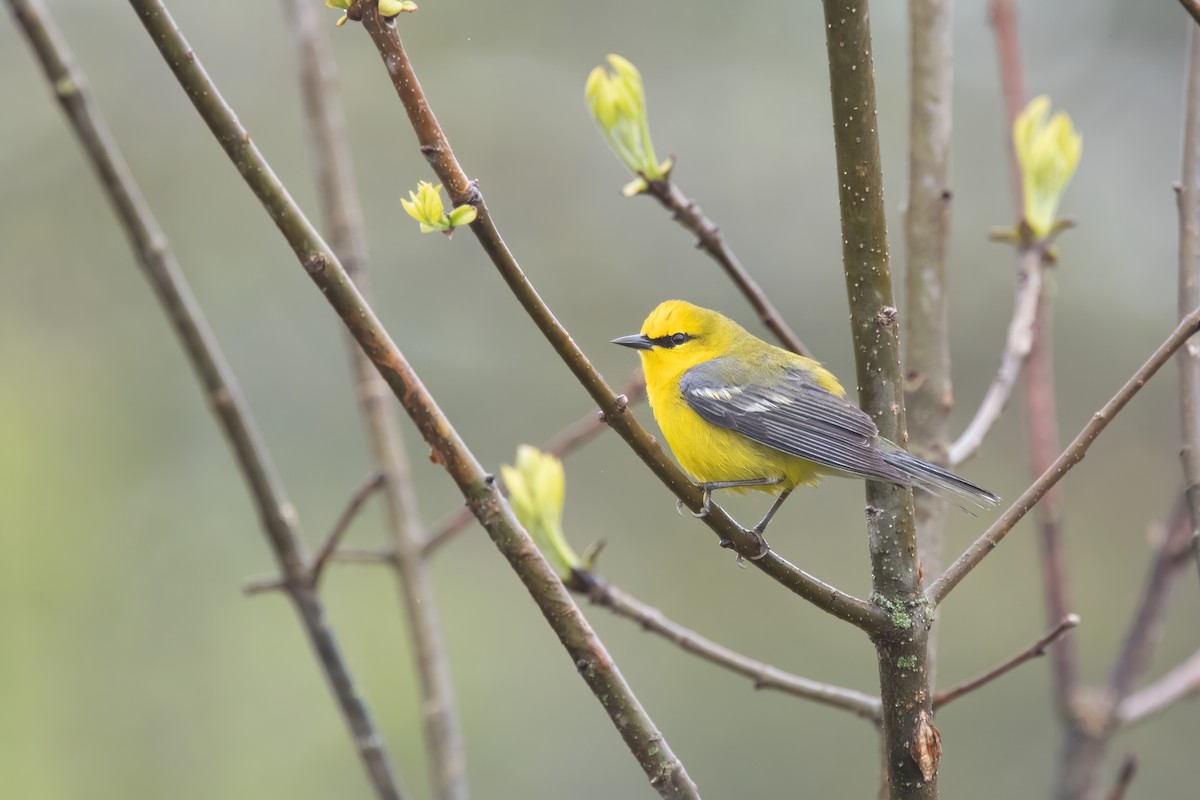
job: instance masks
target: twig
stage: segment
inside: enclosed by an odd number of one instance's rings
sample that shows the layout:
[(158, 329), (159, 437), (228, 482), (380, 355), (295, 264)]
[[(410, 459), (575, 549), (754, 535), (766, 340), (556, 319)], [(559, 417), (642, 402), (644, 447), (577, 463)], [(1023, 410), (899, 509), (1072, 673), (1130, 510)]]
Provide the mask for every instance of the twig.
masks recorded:
[(1180, 0), (1181, 5), (1198, 24), (1200, 24), (1200, 0)]
[[(606, 421), (601, 411), (593, 411), (558, 431), (540, 449), (563, 459), (589, 442), (606, 428)], [(454, 512), (433, 528), (424, 543), (423, 554), (427, 557), (475, 520), (469, 508), (463, 507)], [(639, 369), (621, 392), (628, 404), (636, 403), (645, 397), (646, 386), (644, 376)], [(504, 491), (503, 481), (498, 481), (498, 486)]]
[(318, 585), (324, 569), (350, 525), (369, 497), (385, 485), (386, 475), (381, 472), (375, 472), (359, 487), (338, 519), (326, 540), (313, 559), (310, 569), (310, 579), (314, 585)]
[(332, 557), (332, 561), (344, 563), (395, 565), (395, 553), (391, 550), (363, 550), (339, 549)]
[(1033, 346), (1035, 334), (1034, 329), (1042, 286), (1042, 252), (1036, 248), (1027, 248), (1020, 256), (1013, 310), (999, 367), (971, 421), (948, 449), (947, 460), (950, 465), (960, 464), (975, 454), (1000, 416), (1011, 396), (1019, 375)]
[[(948, 422), (953, 403), (949, 341), (947, 255), (950, 226), (949, 164), (952, 135), (953, 24), (951, 0), (912, 0), (908, 3), (910, 96), (909, 121), (908, 194), (904, 221), (905, 235), (904, 395), (910, 449), (928, 460), (945, 464), (947, 449)], [(914, 508), (921, 572), (932, 576), (942, 569), (946, 504), (930, 493), (914, 493)], [(936, 683), (938, 622), (929, 629), (926, 670), (931, 689)]]
[[(374, 472), (364, 483), (360, 485), (335, 523), (329, 535), (308, 568), (306, 578), (314, 587), (318, 587), (326, 565), (335, 554), (341, 540), (352, 522), (370, 496), (384, 486), (385, 476), (380, 472)], [(243, 591), (247, 596), (286, 588), (287, 580), (277, 577), (256, 579), (246, 582), (243, 586)]]
[(586, 574), (582, 590), (592, 603), (637, 623), (645, 630), (662, 637), (686, 651), (714, 664), (751, 679), (755, 689), (774, 690), (850, 712), (860, 717), (878, 722), (881, 714), (879, 698), (858, 691), (815, 681), (788, 673), (768, 664), (752, 659), (713, 641), (667, 618), (661, 611), (646, 604), (596, 575)]
[(707, 217), (695, 201), (685, 196), (675, 183), (668, 180), (646, 180), (648, 194), (655, 198), (663, 207), (672, 213), (673, 219), (696, 236), (696, 246), (708, 253), (723, 269), (755, 310), (761, 322), (791, 351), (808, 357), (812, 354), (785, 321), (767, 295), (740, 262), (728, 245), (716, 224)]
[[(455, 204), (472, 203), (479, 213), (470, 228), (512, 292), (543, 335), (600, 408), (610, 426), (691, 511), (699, 511), (704, 503), (703, 491), (688, 479), (629, 413), (627, 407), (597, 371), (537, 293), (502, 238), (475, 183), (463, 172), (424, 94), (411, 63), (392, 22), (381, 19), (373, 3), (365, 2), (351, 8), (350, 18), (359, 17), (376, 46), (415, 131), (422, 152)], [(750, 563), (816, 606), (867, 631), (888, 625), (886, 613), (813, 577), (772, 551), (759, 559), (760, 540), (743, 529), (716, 505), (702, 521), (741, 556), (758, 558)]]
[(1160, 713), (1184, 700), (1200, 693), (1200, 649), (1186, 660), (1146, 687), (1129, 695), (1118, 707), (1117, 717), (1122, 726), (1132, 726)]
[(38, 0), (7, 0), (20, 28), (24, 31), (62, 107), (96, 172), (159, 302), (179, 338), (246, 481), (270, 545), (286, 581), (286, 586), (318, 661), (339, 706), (376, 796), (390, 800), (398, 800), (402, 795), (379, 734), (341, 656), (306, 566), (303, 546), (297, 530), (295, 509), (287, 498), (234, 375), (196, 301), (158, 223), (150, 211), (88, 89), (86, 79), (49, 14)]
[[(1179, 214), (1179, 249), (1178, 312), (1181, 317), (1200, 306), (1200, 40), (1200, 27), (1192, 25), (1189, 32), (1189, 55), (1186, 84), (1185, 115), (1181, 177), (1177, 198)], [(1177, 358), (1180, 374), (1180, 402), (1182, 426), (1182, 444), (1180, 453), (1193, 533), (1200, 533), (1200, 351), (1194, 348), (1181, 350)], [(1185, 7), (1196, 17), (1198, 3), (1184, 0)], [(1200, 546), (1193, 549), (1198, 570), (1200, 568)]]
[(1113, 419), (1187, 340), (1200, 329), (1200, 308), (1185, 318), (1109, 401), (1096, 412), (1071, 443), (1054, 462), (1012, 505), (1008, 510), (929, 586), (926, 595), (931, 605), (939, 605), (961, 580), (982, 561), (1020, 520), (1067, 472), (1084, 458), (1090, 446)]
[[(296, 205), (210, 79), (160, 0), (129, 0), (151, 38), (207, 125), (287, 240), (305, 270), (378, 369), (443, 466), (453, 478), (491, 538), (522, 581), (574, 663), (660, 795), (671, 798), (694, 798), (699, 796), (689, 776), (629, 688), (599, 639), (511, 510), (407, 362), (330, 249)], [(372, 3), (368, 13), (378, 13)]]
[[(890, 273), (868, 5), (867, 0), (823, 0), (841, 225), (842, 257), (856, 364), (860, 407), (875, 420), (881, 435), (899, 443), (906, 439), (897, 318)], [(911, 489), (873, 481), (866, 482), (868, 548), (871, 556), (873, 597), (892, 612), (892, 628), (873, 636), (879, 668), (885, 759), (892, 800), (931, 800), (937, 797), (937, 775), (941, 738), (933, 724), (929, 689), (927, 634)]]
[(1053, 628), (1028, 647), (978, 676), (951, 688), (937, 693), (933, 701), (934, 708), (939, 709), (949, 703), (993, 681), (1030, 660), (1044, 655), (1047, 647), (1064, 634), (1075, 627), (1080, 623), (1080, 617), (1075, 614), (1070, 614), (1065, 617)]
[[(383, 475), (387, 524), (395, 557), (394, 562), (417, 673), (421, 715), (433, 793), (438, 800), (467, 800), (469, 795), (463, 732), (457, 713), (453, 683), (431, 577), (423, 560), (422, 543), (425, 537), (410, 468), (386, 383), (347, 333), (346, 342), (366, 435), (374, 461)], [(366, 278), (367, 249), (363, 218), (346, 132), (345, 118), (336, 84), (336, 69), (324, 31), (319, 24), (318, 6), (309, 0), (288, 0), (286, 7), (294, 26), (301, 82), (319, 197), (331, 246), (368, 303), (371, 295)]]
[(1135, 681), (1144, 673), (1153, 647), (1160, 636), (1166, 611), (1167, 598), (1183, 564), (1187, 562), (1190, 552), (1191, 525), (1186, 500), (1181, 499), (1173, 512), (1159, 543), (1146, 577), (1140, 598), (1113, 666), (1108, 685), (1108, 689), (1114, 705), (1120, 704), (1129, 694)]
[(1113, 787), (1106, 796), (1106, 800), (1123, 800), (1137, 770), (1137, 758), (1132, 752), (1125, 756), (1119, 769)]

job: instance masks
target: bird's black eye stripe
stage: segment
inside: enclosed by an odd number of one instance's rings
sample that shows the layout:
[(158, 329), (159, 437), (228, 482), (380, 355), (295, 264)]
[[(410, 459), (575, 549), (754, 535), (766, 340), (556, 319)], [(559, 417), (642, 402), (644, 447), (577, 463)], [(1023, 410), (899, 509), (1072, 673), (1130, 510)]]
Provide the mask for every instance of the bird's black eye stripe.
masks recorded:
[(681, 345), (696, 338), (688, 333), (676, 333), (674, 334), (661, 336), (650, 340), (656, 347), (671, 348)]

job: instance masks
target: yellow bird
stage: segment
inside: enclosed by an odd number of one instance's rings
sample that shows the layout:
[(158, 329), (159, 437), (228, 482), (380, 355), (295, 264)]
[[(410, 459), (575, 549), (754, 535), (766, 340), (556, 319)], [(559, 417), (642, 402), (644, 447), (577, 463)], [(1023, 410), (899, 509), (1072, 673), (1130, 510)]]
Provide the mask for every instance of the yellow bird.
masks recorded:
[[(943, 468), (920, 459), (880, 435), (872, 419), (845, 398), (846, 392), (836, 378), (816, 361), (768, 344), (720, 313), (675, 299), (661, 303), (646, 319), (639, 334), (618, 337), (613, 343), (639, 350), (653, 414), (678, 461), (705, 492), (703, 514), (708, 510), (712, 490), (763, 491), (780, 495), (762, 520), (751, 530), (759, 539), (775, 512), (797, 485), (817, 485), (823, 475), (859, 477), (923, 489), (950, 501), (967, 500), (981, 507), (995, 506), (1000, 498)], [(759, 558), (768, 551), (764, 539)]]

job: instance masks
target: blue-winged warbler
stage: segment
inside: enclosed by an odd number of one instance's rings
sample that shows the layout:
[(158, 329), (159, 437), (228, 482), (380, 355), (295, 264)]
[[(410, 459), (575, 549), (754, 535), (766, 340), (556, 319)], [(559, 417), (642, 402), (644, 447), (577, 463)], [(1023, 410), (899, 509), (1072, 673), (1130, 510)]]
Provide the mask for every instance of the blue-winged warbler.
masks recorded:
[(777, 493), (779, 498), (752, 531), (759, 536), (786, 497), (797, 485), (816, 485), (823, 475), (853, 476), (920, 488), (951, 501), (966, 500), (985, 508), (997, 504), (999, 497), (938, 466), (917, 458), (882, 436), (869, 416), (845, 398), (845, 391), (836, 378), (816, 361), (766, 343), (720, 313), (673, 299), (652, 310), (639, 333), (618, 338), (612, 342), (639, 350), (653, 414), (678, 461), (705, 491), (705, 510), (714, 489), (755, 490)]

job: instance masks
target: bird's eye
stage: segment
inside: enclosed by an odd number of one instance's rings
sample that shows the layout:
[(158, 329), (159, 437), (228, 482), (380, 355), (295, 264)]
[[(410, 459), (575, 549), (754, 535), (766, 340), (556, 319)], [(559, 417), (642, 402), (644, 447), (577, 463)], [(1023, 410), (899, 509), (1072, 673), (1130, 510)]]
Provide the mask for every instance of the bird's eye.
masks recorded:
[(688, 341), (691, 337), (684, 333), (676, 333), (671, 337), (671, 341), (674, 346), (682, 345)]

